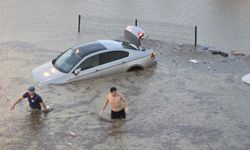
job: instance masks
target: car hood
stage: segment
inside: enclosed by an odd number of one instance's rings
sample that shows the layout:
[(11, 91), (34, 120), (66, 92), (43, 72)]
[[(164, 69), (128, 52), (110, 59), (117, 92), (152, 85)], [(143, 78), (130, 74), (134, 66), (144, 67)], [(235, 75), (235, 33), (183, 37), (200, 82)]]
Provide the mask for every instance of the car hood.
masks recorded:
[(39, 81), (40, 84), (59, 84), (64, 82), (64, 78), (66, 74), (59, 71), (53, 66), (52, 62), (48, 62), (38, 67), (33, 70), (32, 69), (32, 73), (35, 79)]

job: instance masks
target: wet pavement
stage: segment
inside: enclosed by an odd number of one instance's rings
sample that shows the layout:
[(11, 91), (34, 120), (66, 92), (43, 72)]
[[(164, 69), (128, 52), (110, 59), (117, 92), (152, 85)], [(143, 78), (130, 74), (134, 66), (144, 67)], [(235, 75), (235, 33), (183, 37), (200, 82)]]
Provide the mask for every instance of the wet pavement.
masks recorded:
[[(250, 72), (250, 55), (236, 56), (230, 54), (226, 57), (212, 54), (212, 50), (218, 50), (211, 47), (204, 47), (153, 39), (153, 38), (142, 41), (145, 47), (155, 49), (158, 55), (158, 65), (139, 72), (132, 72), (117, 74), (89, 80), (84, 80), (62, 85), (39, 86), (32, 76), (31, 71), (39, 65), (50, 60), (72, 45), (106, 36), (98, 33), (90, 34), (76, 34), (76, 21), (75, 17), (85, 5), (75, 1), (69, 4), (72, 8), (61, 2), (59, 6), (57, 1), (50, 1), (45, 6), (33, 1), (20, 4), (20, 9), (18, 9), (19, 2), (12, 3), (4, 1), (1, 5), (1, 13), (13, 11), (14, 15), (6, 13), (0, 16), (1, 20), (6, 20), (6, 22), (1, 21), (0, 54), (0, 78), (0, 115), (0, 146), (2, 150), (37, 149), (46, 150), (57, 149), (61, 150), (76, 149), (156, 149), (193, 150), (197, 149), (243, 150), (250, 149), (250, 121), (249, 117), (250, 109), (250, 86), (241, 81), (241, 77)], [(104, 103), (104, 98), (111, 86), (116, 86), (127, 98), (129, 106), (129, 112), (126, 120), (116, 121), (110, 119), (110, 108), (106, 109), (102, 117), (97, 116)], [(49, 106), (55, 108), (52, 112), (45, 114), (27, 112), (28, 105), (26, 101), (17, 106), (14, 111), (10, 111), (10, 106), (17, 97), (22, 95), (30, 84), (35, 84), (38, 92)], [(105, 15), (110, 7), (116, 5), (107, 0), (103, 6), (95, 2), (90, 1), (85, 13), (91, 13), (91, 7), (105, 8)], [(65, 17), (61, 11), (66, 9), (73, 12)], [(114, 33), (111, 37), (120, 37), (122, 33)], [(193, 59), (198, 60), (196, 64), (189, 61)], [(36, 19), (43, 16), (44, 20)], [(152, 19), (158, 15), (151, 15)], [(145, 3), (142, 7), (147, 7)], [(96, 10), (96, 15), (100, 12)], [(76, 12), (73, 8), (77, 8)]]

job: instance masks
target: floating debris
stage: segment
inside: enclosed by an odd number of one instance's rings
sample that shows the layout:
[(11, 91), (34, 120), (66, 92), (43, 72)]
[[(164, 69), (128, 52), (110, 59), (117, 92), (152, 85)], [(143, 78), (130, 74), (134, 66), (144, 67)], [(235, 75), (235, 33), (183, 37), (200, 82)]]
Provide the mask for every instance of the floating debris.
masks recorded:
[(208, 46), (204, 46), (203, 48), (202, 46), (202, 50), (208, 50), (210, 48)]
[(194, 63), (198, 63), (199, 61), (195, 59), (191, 59), (193, 60), (190, 60), (190, 62)]
[(230, 54), (234, 55), (235, 56), (244, 56), (246, 55), (237, 50), (233, 50), (229, 52), (231, 53)]
[(214, 55), (218, 55), (216, 54), (223, 56), (224, 57), (228, 57), (228, 54), (225, 52), (212, 50), (212, 54)]
[(244, 83), (250, 84), (250, 73), (249, 73), (241, 78), (243, 82), (246, 82)]
[(174, 60), (171, 61), (173, 62), (177, 65), (179, 64)]
[(76, 133), (75, 133), (71, 131), (70, 130), (69, 135), (70, 135), (74, 137), (76, 136)]
[(66, 144), (69, 146), (71, 146), (73, 144), (69, 142), (69, 143)]

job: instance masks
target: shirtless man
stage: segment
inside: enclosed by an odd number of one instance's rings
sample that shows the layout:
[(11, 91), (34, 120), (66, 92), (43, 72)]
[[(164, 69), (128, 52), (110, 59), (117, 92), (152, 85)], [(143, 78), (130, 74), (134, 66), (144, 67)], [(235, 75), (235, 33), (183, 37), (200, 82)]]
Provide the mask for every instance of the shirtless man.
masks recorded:
[(117, 119), (126, 118), (126, 114), (128, 111), (128, 105), (125, 98), (124, 97), (121, 93), (119, 93), (115, 87), (111, 87), (113, 88), (110, 88), (110, 92), (106, 97), (106, 101), (104, 106), (100, 113), (100, 115), (103, 113), (109, 103), (111, 107), (111, 118), (113, 119)]

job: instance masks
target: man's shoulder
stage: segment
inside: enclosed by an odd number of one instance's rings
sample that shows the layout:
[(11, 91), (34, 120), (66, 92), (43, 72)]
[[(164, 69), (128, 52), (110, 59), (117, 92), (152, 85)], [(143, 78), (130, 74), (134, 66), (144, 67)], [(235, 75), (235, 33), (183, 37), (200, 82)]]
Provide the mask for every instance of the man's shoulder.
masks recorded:
[(42, 99), (40, 95), (36, 93), (35, 92), (36, 97), (40, 99)]
[(107, 94), (106, 97), (108, 100), (110, 98), (110, 94)]
[(125, 96), (123, 94), (119, 92), (118, 95), (122, 97)]
[(29, 94), (30, 93), (26, 92), (23, 94), (23, 98), (26, 98)]

